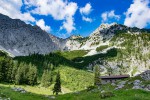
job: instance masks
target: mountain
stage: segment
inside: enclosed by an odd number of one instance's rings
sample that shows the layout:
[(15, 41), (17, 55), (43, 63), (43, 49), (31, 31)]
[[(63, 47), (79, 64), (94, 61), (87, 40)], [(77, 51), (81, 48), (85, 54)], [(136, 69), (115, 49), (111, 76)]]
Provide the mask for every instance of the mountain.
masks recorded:
[[(80, 61), (80, 68), (82, 64), (82, 66), (87, 68), (89, 70), (93, 70), (93, 66), (97, 65), (101, 66), (102, 74), (107, 74), (109, 73), (114, 74), (118, 74), (127, 73), (131, 75), (135, 75), (144, 71), (148, 69), (150, 69), (150, 45), (150, 30), (148, 29), (141, 29), (134, 27), (127, 27), (127, 26), (115, 23), (109, 24), (101, 24), (91, 35), (87, 37), (83, 37), (79, 35), (78, 36), (74, 36), (74, 35), (66, 39), (62, 39), (55, 36), (44, 31), (40, 28), (38, 26), (34, 26), (27, 24), (22, 21), (18, 19), (12, 19), (4, 15), (0, 14), (0, 49), (4, 50), (5, 51), (14, 56), (27, 55), (35, 53), (46, 54), (50, 52), (52, 52), (56, 50), (67, 50), (71, 51), (76, 50), (86, 50), (86, 54), (83, 58), (77, 59), (72, 59), (79, 64)], [(114, 53), (114, 49), (116, 54), (117, 53), (115, 57), (109, 56), (110, 55)], [(106, 53), (110, 52), (108, 56), (104, 58), (103, 56), (108, 54)], [(102, 61), (106, 63), (101, 64)], [(92, 59), (89, 58), (92, 57)]]
[(49, 34), (37, 26), (31, 26), (30, 24), (26, 24), (26, 23), (18, 19), (12, 19), (4, 15), (0, 14), (0, 49), (4, 50), (14, 55), (14, 56), (23, 55), (27, 55), (35, 53), (46, 54), (55, 50), (60, 50), (64, 48), (65, 44), (65, 40), (61, 39), (56, 37), (51, 34)]
[[(68, 49), (73, 50), (89, 50), (89, 52), (82, 59), (83, 65), (84, 63), (84, 59), (88, 58), (88, 55), (90, 60), (89, 64), (85, 66), (87, 69), (92, 71), (95, 65), (99, 65), (102, 71), (101, 75), (112, 74), (125, 74), (136, 75), (146, 70), (150, 69), (150, 30), (148, 29), (141, 29), (134, 27), (133, 28), (122, 25), (115, 23), (111, 23), (113, 24), (103, 24), (94, 31), (89, 37), (84, 38), (78, 37), (80, 38), (71, 39), (67, 41), (67, 45)], [(108, 52), (113, 54), (117, 52), (117, 55), (114, 57), (107, 57), (103, 58), (103, 56), (98, 54), (108, 54), (106, 53), (112, 49), (116, 49), (116, 52)], [(79, 60), (78, 58), (76, 61)]]

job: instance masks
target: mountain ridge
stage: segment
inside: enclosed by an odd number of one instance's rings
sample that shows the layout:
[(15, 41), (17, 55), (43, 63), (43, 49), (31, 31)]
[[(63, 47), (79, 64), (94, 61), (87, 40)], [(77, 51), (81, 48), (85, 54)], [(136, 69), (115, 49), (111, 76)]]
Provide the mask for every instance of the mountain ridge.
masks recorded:
[(96, 48), (102, 45), (109, 45), (109, 42), (114, 36), (117, 32), (115, 31), (127, 31), (127, 33), (132, 34), (138, 34), (142, 32), (142, 31), (149, 32), (150, 30), (148, 29), (139, 29), (134, 27), (134, 28), (127, 27), (127, 26), (115, 23), (109, 24), (102, 24), (94, 31), (87, 37), (83, 37), (80, 35), (73, 35), (65, 39), (60, 38), (53, 35), (44, 31), (39, 27), (35, 25), (36, 26), (33, 26), (22, 21), (18, 19), (12, 19), (7, 16), (0, 14), (0, 38), (0, 49), (4, 50), (10, 53), (15, 56), (26, 55), (32, 54), (35, 53), (45, 54), (58, 50), (93, 50), (89, 55), (92, 55), (93, 53), (92, 52), (95, 52), (96, 55)]

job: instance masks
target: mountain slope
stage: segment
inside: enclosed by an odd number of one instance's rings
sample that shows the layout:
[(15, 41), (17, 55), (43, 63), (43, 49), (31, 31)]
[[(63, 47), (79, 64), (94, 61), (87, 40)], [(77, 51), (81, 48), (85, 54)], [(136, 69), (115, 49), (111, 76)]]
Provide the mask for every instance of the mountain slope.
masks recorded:
[(28, 24), (26, 24), (22, 21), (18, 19), (12, 19), (4, 15), (0, 14), (0, 49), (4, 49), (6, 50), (15, 56), (22, 55), (27, 55), (35, 53), (46, 54), (55, 50), (59, 50), (63, 48), (65, 40), (63, 40), (52, 35), (42, 30), (37, 26), (32, 26)]
[[(83, 50), (89, 50), (89, 52), (84, 57), (77, 59), (76, 57), (75, 61), (82, 62), (81, 64), (89, 70), (93, 70), (93, 66), (97, 65), (101, 66), (102, 74), (106, 75), (107, 74), (125, 74), (136, 75), (148, 69), (150, 69), (150, 51), (150, 30), (146, 29), (139, 29), (135, 27), (131, 28), (126, 26), (114, 23), (110, 24), (103, 24), (93, 32), (90, 36), (85, 38), (79, 37), (74, 39), (70, 39), (67, 43), (68, 47), (73, 50), (78, 50), (76, 49)], [(100, 54), (105, 54), (112, 49), (116, 49), (117, 51), (117, 55), (113, 57), (104, 57)], [(85, 63), (85, 58), (86, 60), (88, 57), (88, 59)]]

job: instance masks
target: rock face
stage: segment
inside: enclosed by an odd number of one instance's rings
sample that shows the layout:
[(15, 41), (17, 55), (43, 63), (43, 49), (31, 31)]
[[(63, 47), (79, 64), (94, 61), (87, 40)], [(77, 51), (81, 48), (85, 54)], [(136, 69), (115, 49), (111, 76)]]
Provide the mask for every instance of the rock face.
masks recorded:
[(0, 14), (0, 49), (4, 50), (14, 55), (14, 56), (23, 55), (27, 55), (35, 53), (45, 54), (51, 52), (55, 50), (60, 50), (64, 48), (65, 44), (65, 40), (58, 38), (42, 30), (37, 26), (32, 26), (28, 24), (27, 24), (22, 21), (18, 19), (12, 19), (4, 15)]
[(150, 70), (148, 70), (144, 72), (140, 75), (144, 80), (150, 80)]

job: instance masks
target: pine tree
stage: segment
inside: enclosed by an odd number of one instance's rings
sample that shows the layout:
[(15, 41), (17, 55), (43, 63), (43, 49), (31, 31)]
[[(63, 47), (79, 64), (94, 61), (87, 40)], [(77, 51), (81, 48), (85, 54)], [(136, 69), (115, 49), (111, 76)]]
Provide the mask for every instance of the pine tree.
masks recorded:
[(47, 70), (44, 70), (41, 81), (42, 86), (47, 87), (51, 85), (52, 80), (52, 76), (51, 71)]
[(11, 82), (12, 81), (11, 76), (12, 75), (13, 63), (12, 59), (7, 59), (6, 62), (7, 69), (6, 70), (6, 74), (5, 78), (6, 76), (5, 81), (7, 82)]
[(60, 77), (60, 73), (59, 70), (56, 77), (56, 81), (53, 89), (53, 95), (55, 92), (57, 96), (60, 91), (61, 93), (61, 82)]
[(28, 84), (31, 85), (35, 85), (37, 82), (37, 70), (36, 66), (34, 66), (30, 64), (29, 65), (29, 71), (27, 72), (27, 76)]
[(94, 81), (94, 85), (98, 85), (101, 84), (100, 73), (100, 68), (97, 64), (94, 68), (95, 68), (95, 74)]
[(19, 65), (17, 61), (14, 61), (13, 66), (11, 77), (11, 81), (14, 82), (15, 82), (15, 78), (17, 70)]
[(15, 79), (15, 84), (20, 84), (22, 79), (21, 67), (19, 67), (16, 74)]

